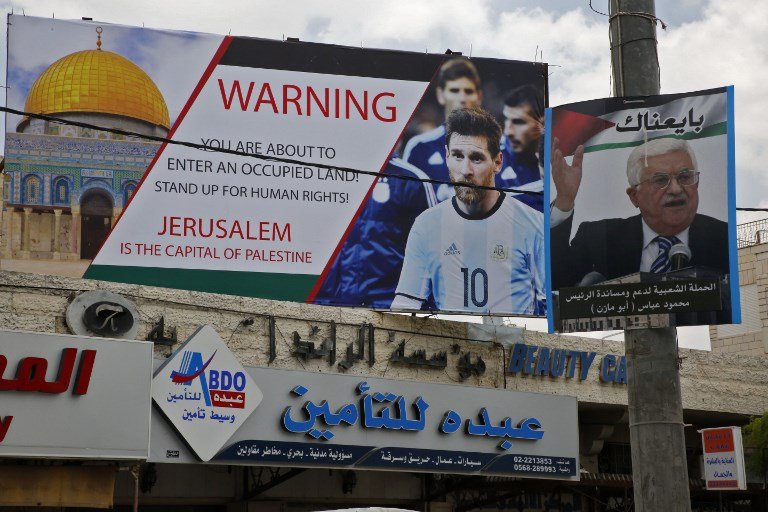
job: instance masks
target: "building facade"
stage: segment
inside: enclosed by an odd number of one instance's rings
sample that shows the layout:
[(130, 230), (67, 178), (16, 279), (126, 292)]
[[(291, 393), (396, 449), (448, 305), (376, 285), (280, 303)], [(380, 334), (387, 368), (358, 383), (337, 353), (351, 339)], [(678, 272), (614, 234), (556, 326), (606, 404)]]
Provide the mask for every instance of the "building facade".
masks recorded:
[(742, 323), (738, 325), (722, 325), (709, 327), (713, 353), (729, 353), (753, 356), (768, 356), (768, 220), (760, 220), (739, 225), (737, 230), (739, 278), (742, 315)]
[[(101, 49), (101, 27), (97, 27), (97, 48), (73, 53), (54, 62), (39, 75), (27, 95), (24, 112), (46, 118), (24, 116), (15, 127), (7, 126), (3, 204), (4, 210), (2, 230), (6, 237), (0, 251), (3, 258), (72, 260), (93, 258), (130, 198), (159, 147), (159, 143), (145, 140), (139, 136), (165, 137), (170, 127), (168, 109), (161, 93), (150, 77), (134, 63), (118, 54)], [(97, 126), (124, 131), (129, 135), (100, 130)], [(58, 119), (80, 125), (58, 123)]]
[[(118, 510), (131, 510), (136, 483), (141, 510), (249, 510), (304, 511), (359, 506), (385, 506), (419, 510), (504, 510), (527, 511), (556, 510), (589, 511), (625, 510), (632, 501), (627, 395), (621, 374), (623, 347), (620, 342), (544, 334), (510, 327), (493, 327), (360, 310), (317, 306), (67, 278), (0, 272), (0, 327), (4, 329), (69, 334), (65, 317), (68, 304), (86, 290), (107, 290), (121, 295), (136, 304), (138, 319), (136, 340), (155, 336), (155, 358), (164, 359), (201, 325), (211, 325), (243, 365), (346, 375), (450, 384), (490, 389), (574, 396), (578, 399), (579, 482), (566, 482), (532, 478), (485, 477), (403, 471), (365, 471), (253, 465), (181, 464), (150, 463), (141, 465), (136, 481), (129, 470), (117, 473), (113, 502)], [(700, 428), (743, 424), (768, 409), (768, 366), (762, 356), (680, 350), (680, 369), (693, 510), (714, 510), (720, 496), (703, 489), (700, 464), (701, 454)], [(573, 373), (518, 371), (513, 363), (523, 350), (540, 355), (545, 347), (550, 355), (562, 351), (581, 355)], [(332, 321), (336, 332), (338, 359), (330, 365), (328, 357), (308, 358), (299, 355), (295, 337), (320, 344), (329, 334)], [(763, 510), (761, 480), (754, 474), (748, 491), (725, 496), (730, 510)], [(403, 340), (407, 355), (422, 349), (426, 359), (445, 351), (445, 368), (395, 362), (392, 356)], [(371, 327), (372, 357), (342, 363), (347, 345), (356, 345), (362, 324)], [(114, 472), (122, 465), (117, 461), (80, 461), (77, 467), (105, 467)], [(470, 362), (484, 361), (482, 371), (463, 373), (461, 359), (467, 354)], [(28, 462), (2, 460), (0, 464), (27, 467)], [(755, 508), (734, 508), (739, 502)], [(59, 468), (61, 462), (47, 462)]]

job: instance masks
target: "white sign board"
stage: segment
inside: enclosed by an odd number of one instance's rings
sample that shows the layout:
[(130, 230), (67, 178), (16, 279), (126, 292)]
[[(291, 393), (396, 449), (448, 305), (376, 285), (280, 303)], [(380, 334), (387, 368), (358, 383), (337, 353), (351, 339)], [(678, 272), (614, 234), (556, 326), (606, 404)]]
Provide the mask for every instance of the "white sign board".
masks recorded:
[(153, 343), (65, 335), (7, 331), (0, 331), (0, 457), (46, 457), (104, 459), (146, 459), (148, 455), (151, 404), (150, 395)]
[(741, 431), (740, 427), (707, 428), (701, 431), (703, 444), (704, 470), (704, 475), (707, 490), (746, 490), (746, 478)]
[(203, 462), (210, 460), (245, 421), (262, 400), (263, 394), (211, 326), (207, 325), (198, 329), (166, 362), (154, 375), (152, 396), (159, 408)]

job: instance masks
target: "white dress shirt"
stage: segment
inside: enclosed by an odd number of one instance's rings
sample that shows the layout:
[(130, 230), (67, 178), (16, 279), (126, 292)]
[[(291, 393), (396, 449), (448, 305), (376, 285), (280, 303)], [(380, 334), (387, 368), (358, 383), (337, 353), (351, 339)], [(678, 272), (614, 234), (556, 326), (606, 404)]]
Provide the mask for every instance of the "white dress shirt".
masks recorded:
[[(641, 257), (640, 272), (649, 272), (659, 253), (659, 245), (655, 238), (659, 235), (648, 226), (643, 218), (642, 220), (643, 234), (643, 247)], [(675, 235), (682, 243), (688, 246), (689, 236), (689, 226), (685, 230)]]

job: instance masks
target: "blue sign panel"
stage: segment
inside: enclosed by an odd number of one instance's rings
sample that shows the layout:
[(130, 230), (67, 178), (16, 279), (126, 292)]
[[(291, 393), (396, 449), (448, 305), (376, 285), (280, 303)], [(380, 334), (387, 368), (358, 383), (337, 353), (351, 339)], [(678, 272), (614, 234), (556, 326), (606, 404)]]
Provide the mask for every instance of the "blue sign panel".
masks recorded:
[[(533, 476), (540, 478), (578, 479), (576, 468), (578, 458), (577, 401), (572, 397), (515, 392), (504, 390), (338, 375), (246, 367), (246, 374), (264, 394), (262, 400), (240, 427), (207, 462), (213, 464), (263, 464), (305, 467), (369, 468), (431, 472)], [(202, 460), (187, 445), (185, 436), (170, 429), (170, 424), (158, 414), (153, 419), (150, 461), (188, 463)]]
[(627, 378), (626, 357), (622, 355), (606, 354), (598, 359), (596, 352), (579, 351), (516, 343), (512, 349), (507, 369), (507, 373), (557, 378), (586, 380), (594, 366), (599, 366), (599, 377), (601, 382), (607, 383), (626, 384)]

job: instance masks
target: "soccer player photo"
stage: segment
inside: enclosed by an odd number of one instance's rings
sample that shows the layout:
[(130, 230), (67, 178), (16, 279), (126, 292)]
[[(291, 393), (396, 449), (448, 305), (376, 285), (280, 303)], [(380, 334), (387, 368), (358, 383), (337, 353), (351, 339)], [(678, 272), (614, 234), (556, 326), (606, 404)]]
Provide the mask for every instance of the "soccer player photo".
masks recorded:
[(502, 155), (499, 145), (502, 129), (494, 117), (478, 107), (457, 108), (449, 114), (446, 126), (446, 162), (455, 193), (453, 197), (427, 210), (416, 219), (408, 237), (403, 268), (392, 305), (394, 310), (431, 309), (455, 312), (474, 312), (486, 314), (509, 312), (530, 315), (542, 315), (545, 309), (543, 269), (544, 246), (542, 213), (507, 193), (493, 188), (496, 176), (502, 169)]

